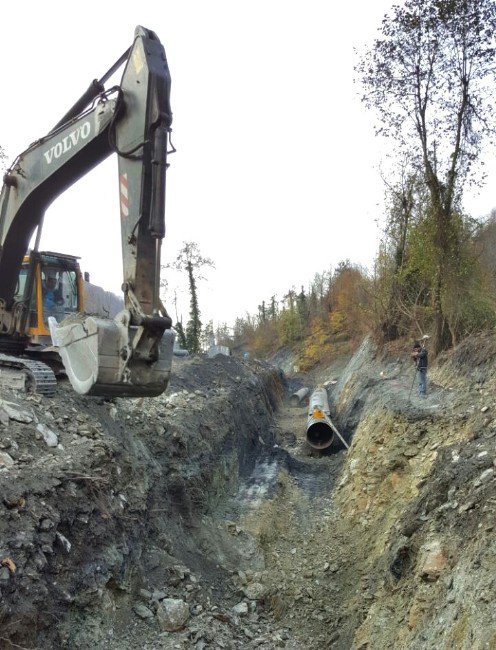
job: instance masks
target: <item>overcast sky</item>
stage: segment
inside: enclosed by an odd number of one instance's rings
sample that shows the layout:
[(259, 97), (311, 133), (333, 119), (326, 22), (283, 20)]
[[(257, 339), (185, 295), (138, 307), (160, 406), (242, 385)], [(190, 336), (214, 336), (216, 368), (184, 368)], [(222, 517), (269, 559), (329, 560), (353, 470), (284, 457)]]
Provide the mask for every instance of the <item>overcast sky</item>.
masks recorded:
[[(3, 94), (0, 106), (0, 141), (10, 161), (55, 124), (95, 77), (100, 77), (132, 42), (137, 23), (154, 30), (165, 46), (172, 78), (173, 140), (178, 152), (170, 158), (166, 215), (167, 233), (163, 248), (163, 263), (172, 260), (184, 239), (197, 241), (203, 254), (212, 258), (217, 267), (198, 288), (203, 320), (233, 323), (235, 316), (256, 312), (258, 303), (276, 293), (280, 298), (290, 286), (308, 285), (314, 274), (347, 259), (370, 267), (378, 246), (383, 188), (377, 170), (384, 153), (373, 132), (373, 118), (360, 103), (353, 81), (354, 49), (371, 42), (383, 15), (394, 4), (387, 0), (338, 3), (322, 0), (191, 0), (123, 2), (89, 2), (43, 2), (3, 3), (1, 41)], [(112, 157), (66, 192), (48, 209), (41, 248), (80, 255), (82, 268), (90, 272), (92, 281), (117, 292), (122, 282), (116, 157)], [(495, 204), (490, 186), (496, 179), (490, 164), (488, 184), (480, 196), (465, 203), (475, 216), (488, 213)], [(170, 277), (170, 286), (180, 285), (180, 278)], [(181, 309), (187, 321), (187, 303)]]

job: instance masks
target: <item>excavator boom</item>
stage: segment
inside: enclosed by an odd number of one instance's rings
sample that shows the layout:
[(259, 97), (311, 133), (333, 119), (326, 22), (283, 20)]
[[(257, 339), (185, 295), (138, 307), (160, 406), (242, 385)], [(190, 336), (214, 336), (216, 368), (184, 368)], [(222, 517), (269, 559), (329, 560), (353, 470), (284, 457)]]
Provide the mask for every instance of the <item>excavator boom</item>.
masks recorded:
[(160, 250), (165, 231), (165, 182), (172, 115), (169, 102), (170, 76), (164, 49), (154, 32), (137, 26), (133, 45), (110, 70), (104, 78), (114, 72), (117, 64), (125, 63), (121, 84), (105, 92), (102, 80), (93, 82), (88, 90), (48, 135), (37, 141), (18, 157), (5, 177), (0, 200), (0, 351), (14, 340), (22, 342), (26, 335), (26, 315), (32, 278), (26, 282), (26, 292), (22, 300), (16, 299), (15, 293), (22, 261), (35, 230), (40, 234), (45, 212), (53, 200), (85, 174), (113, 153), (117, 153), (119, 170), (119, 192), (124, 276), (123, 288), (125, 309), (112, 321), (77, 314), (59, 323), (52, 317), (49, 322), (53, 342), (57, 346), (74, 389), (81, 394), (112, 396), (135, 396), (158, 395), (166, 388), (170, 373), (173, 339), (170, 320), (160, 300)]

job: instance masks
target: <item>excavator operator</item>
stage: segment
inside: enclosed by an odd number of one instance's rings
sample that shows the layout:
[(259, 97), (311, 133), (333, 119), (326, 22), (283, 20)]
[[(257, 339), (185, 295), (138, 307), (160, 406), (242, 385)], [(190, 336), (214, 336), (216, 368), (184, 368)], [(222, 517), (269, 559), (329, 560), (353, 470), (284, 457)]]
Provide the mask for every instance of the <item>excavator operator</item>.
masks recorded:
[(53, 312), (56, 308), (64, 304), (64, 300), (60, 289), (57, 285), (57, 279), (53, 276), (48, 276), (43, 286), (43, 304), (44, 312)]

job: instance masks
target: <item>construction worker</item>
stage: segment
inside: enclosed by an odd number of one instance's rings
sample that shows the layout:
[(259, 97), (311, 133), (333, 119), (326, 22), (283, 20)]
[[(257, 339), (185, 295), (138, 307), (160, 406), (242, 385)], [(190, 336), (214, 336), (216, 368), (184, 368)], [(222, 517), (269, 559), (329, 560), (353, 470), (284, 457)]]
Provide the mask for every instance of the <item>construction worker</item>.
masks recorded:
[(60, 289), (57, 285), (57, 279), (49, 275), (43, 285), (43, 308), (45, 321), (49, 315), (56, 316), (62, 310), (63, 311), (64, 300)]
[(425, 337), (421, 344), (418, 340), (414, 342), (412, 356), (416, 365), (416, 373), (418, 373), (419, 381), (419, 395), (424, 396), (426, 395), (427, 387), (427, 378), (428, 356), (428, 352), (425, 346)]

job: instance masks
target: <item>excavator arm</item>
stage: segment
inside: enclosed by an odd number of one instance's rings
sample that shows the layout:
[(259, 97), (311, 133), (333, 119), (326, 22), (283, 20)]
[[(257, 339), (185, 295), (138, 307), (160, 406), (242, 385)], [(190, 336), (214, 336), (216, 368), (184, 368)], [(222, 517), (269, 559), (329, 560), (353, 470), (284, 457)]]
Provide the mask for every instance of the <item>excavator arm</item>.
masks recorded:
[(32, 145), (18, 157), (5, 177), (0, 200), (0, 341), (24, 336), (26, 301), (16, 302), (14, 297), (22, 261), (35, 230), (41, 229), (45, 212), (53, 200), (112, 153), (118, 156), (125, 309), (112, 321), (78, 315), (59, 323), (50, 318), (52, 338), (57, 346), (74, 389), (81, 394), (112, 396), (159, 395), (166, 387), (170, 373), (173, 339), (170, 320), (159, 298), (160, 280), (160, 250), (165, 231), (165, 184), (168, 146), (172, 115), (169, 102), (170, 76), (163, 47), (153, 31), (137, 27), (133, 45), (115, 65), (126, 62), (120, 86), (104, 91), (102, 80), (93, 82), (89, 89), (49, 134)]

